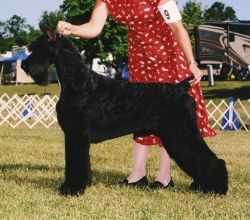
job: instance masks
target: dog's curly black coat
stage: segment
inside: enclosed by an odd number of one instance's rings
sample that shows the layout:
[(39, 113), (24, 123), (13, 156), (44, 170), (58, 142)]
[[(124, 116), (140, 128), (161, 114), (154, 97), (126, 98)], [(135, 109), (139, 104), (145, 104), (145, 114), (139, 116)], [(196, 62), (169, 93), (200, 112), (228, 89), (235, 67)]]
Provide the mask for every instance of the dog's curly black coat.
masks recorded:
[(155, 134), (161, 138), (162, 143), (167, 150), (169, 154), (186, 173), (193, 178), (192, 189), (199, 190), (206, 193), (211, 192), (222, 194), (226, 194), (228, 187), (228, 176), (224, 160), (218, 158), (209, 148), (201, 136), (197, 126), (194, 100), (188, 94), (189, 83), (186, 81), (179, 84), (161, 84), (151, 83), (147, 84), (131, 83), (126, 81), (109, 79), (101, 76), (91, 71), (82, 60), (78, 50), (69, 39), (57, 36), (53, 41), (44, 34), (29, 46), (32, 53), (22, 65), (23, 69), (39, 84), (43, 84), (48, 74), (48, 68), (51, 63), (55, 63), (61, 86), (60, 98), (56, 106), (58, 121), (65, 135), (65, 158), (66, 162), (65, 175), (65, 181), (60, 188), (60, 192), (65, 195), (77, 195), (84, 191), (91, 179), (91, 171), (89, 150), (90, 144), (132, 133), (139, 135)]

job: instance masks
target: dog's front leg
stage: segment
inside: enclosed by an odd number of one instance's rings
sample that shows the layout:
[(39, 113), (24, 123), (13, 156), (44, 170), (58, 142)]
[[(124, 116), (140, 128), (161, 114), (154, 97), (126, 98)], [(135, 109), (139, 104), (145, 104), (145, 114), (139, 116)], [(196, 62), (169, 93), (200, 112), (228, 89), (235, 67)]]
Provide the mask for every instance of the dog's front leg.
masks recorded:
[(60, 188), (60, 194), (67, 195), (76, 196), (84, 192), (85, 188), (89, 184), (91, 180), (90, 167), (90, 158), (89, 151), (90, 145), (87, 137), (79, 133), (74, 132), (65, 134), (65, 181)]

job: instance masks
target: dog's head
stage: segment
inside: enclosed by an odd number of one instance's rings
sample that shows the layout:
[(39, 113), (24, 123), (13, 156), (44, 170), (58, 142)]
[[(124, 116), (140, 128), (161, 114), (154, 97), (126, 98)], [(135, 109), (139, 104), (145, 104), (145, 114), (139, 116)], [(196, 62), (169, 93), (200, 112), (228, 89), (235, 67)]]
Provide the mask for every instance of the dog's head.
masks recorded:
[(42, 35), (35, 41), (31, 43), (32, 44), (28, 46), (28, 48), (31, 54), (29, 56), (26, 60), (22, 62), (22, 69), (29, 75), (33, 78), (35, 82), (41, 85), (47, 84), (48, 82), (48, 69), (50, 65), (54, 62), (59, 49), (57, 44), (57, 40), (55, 39), (50, 38), (50, 36), (46, 35)]

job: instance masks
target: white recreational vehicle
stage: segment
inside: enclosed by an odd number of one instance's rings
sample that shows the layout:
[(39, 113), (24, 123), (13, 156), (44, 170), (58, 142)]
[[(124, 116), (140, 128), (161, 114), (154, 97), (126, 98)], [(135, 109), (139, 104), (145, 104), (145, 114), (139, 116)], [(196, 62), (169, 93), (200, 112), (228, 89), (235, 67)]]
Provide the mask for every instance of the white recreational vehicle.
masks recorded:
[(220, 78), (223, 79), (227, 78), (228, 74), (234, 73), (235, 76), (240, 79), (250, 79), (250, 69), (249, 71), (250, 63), (250, 21), (240, 21), (238, 22), (213, 22), (198, 26), (195, 30), (196, 58), (200, 65), (204, 67), (208, 65), (212, 65), (215, 73), (217, 72)]

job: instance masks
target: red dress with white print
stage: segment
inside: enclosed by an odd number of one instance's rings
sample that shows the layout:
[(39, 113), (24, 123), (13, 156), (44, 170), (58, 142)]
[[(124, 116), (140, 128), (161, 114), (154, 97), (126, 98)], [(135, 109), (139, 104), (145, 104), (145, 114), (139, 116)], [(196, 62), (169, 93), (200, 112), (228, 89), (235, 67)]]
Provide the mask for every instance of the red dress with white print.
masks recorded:
[[(157, 7), (160, 0), (103, 0), (106, 4), (113, 19), (122, 24), (126, 25), (129, 29), (128, 34), (128, 41), (129, 45), (128, 52), (129, 80), (133, 82), (150, 83), (154, 82), (161, 83), (177, 83), (192, 75), (188, 69), (187, 63), (175, 37), (168, 24), (166, 24)], [(200, 85), (196, 84), (190, 88), (189, 94), (193, 97), (196, 103), (196, 113), (198, 126), (203, 137), (216, 135), (215, 131), (210, 127), (203, 97)], [(152, 145), (161, 143), (159, 137), (152, 135), (142, 137), (138, 137), (134, 140), (138, 143), (145, 145)]]

